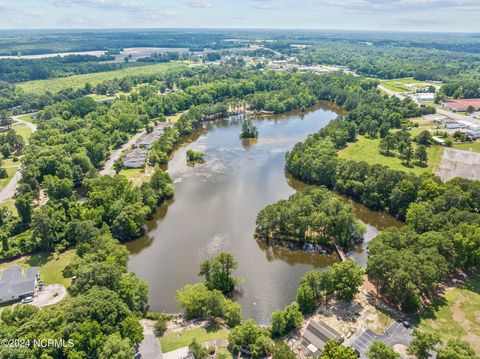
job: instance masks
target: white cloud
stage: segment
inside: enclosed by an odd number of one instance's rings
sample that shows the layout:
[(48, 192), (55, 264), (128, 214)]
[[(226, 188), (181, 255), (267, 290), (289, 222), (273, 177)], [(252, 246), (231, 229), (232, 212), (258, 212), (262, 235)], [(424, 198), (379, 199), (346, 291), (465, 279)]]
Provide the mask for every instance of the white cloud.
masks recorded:
[(183, 1), (187, 6), (191, 7), (198, 8), (206, 8), (211, 7), (211, 4), (209, 0), (185, 0)]
[(321, 6), (325, 6), (343, 8), (363, 12), (393, 12), (402, 11), (406, 12), (411, 11), (411, 12), (428, 10), (445, 9), (460, 11), (473, 11), (480, 10), (480, 0), (300, 0), (296, 1), (292, 0), (250, 0), (254, 3), (253, 7), (259, 9), (274, 9), (297, 8), (309, 8)]

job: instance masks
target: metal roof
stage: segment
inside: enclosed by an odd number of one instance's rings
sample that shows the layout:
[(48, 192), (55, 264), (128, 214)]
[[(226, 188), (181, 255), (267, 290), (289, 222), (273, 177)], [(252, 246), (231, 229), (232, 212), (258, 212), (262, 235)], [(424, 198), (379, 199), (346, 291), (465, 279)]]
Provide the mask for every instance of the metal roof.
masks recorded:
[(342, 335), (322, 321), (311, 321), (308, 325), (306, 330), (303, 336), (309, 343), (314, 345), (318, 349), (322, 350), (326, 342), (331, 339), (336, 340), (340, 340)]

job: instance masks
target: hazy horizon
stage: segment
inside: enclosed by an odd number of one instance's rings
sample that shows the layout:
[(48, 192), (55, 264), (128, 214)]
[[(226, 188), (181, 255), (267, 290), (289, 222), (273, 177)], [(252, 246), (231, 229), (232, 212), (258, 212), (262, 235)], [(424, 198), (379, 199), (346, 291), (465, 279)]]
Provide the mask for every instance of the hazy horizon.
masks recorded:
[(0, 30), (31, 29), (61, 30), (140, 29), (202, 29), (273, 30), (364, 31), (476, 33), (480, 31), (480, 1), (476, 0), (345, 0), (340, 2), (333, 0), (184, 0), (144, 1), (128, 0), (0, 0)]

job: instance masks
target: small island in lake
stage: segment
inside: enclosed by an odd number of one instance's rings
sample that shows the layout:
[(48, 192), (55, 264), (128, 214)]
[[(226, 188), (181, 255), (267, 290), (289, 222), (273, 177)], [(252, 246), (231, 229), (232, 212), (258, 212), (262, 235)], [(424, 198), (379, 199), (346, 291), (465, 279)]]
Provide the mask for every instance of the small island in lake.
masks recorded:
[(323, 188), (308, 188), (291, 196), (286, 200), (281, 200), (264, 208), (259, 212), (256, 222), (255, 236), (270, 245), (280, 245), (319, 252), (326, 252), (333, 247), (335, 242), (346, 248), (352, 243), (362, 241), (365, 227), (356, 219), (351, 205), (347, 204), (336, 195)]
[(240, 138), (258, 138), (259, 133), (257, 128), (252, 122), (250, 119), (245, 119), (242, 124)]
[(198, 151), (188, 150), (186, 154), (187, 160), (189, 162), (196, 162), (203, 161), (203, 158), (205, 154), (203, 151)]

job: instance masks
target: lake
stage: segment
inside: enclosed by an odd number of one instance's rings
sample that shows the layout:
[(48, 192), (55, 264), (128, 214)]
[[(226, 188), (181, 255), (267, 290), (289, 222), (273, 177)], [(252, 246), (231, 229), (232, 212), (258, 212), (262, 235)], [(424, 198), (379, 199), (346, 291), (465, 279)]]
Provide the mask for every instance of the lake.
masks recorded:
[[(325, 256), (280, 248), (271, 248), (253, 238), (257, 213), (267, 205), (288, 197), (304, 185), (287, 177), (284, 171), (285, 155), (298, 142), (327, 125), (337, 114), (338, 108), (322, 104), (305, 113), (294, 112), (283, 115), (252, 119), (259, 131), (259, 139), (243, 140), (239, 139), (241, 119), (234, 117), (209, 123), (176, 150), (167, 168), (174, 182), (175, 199), (161, 206), (149, 225), (145, 236), (126, 245), (130, 252), (129, 269), (147, 281), (150, 289), (149, 300), (152, 311), (178, 312), (175, 301), (175, 292), (186, 284), (203, 281), (198, 275), (200, 263), (223, 251), (231, 252), (240, 265), (234, 275), (243, 279), (236, 298), (243, 307), (244, 317), (251, 317), (263, 324), (268, 323), (272, 311), (282, 308), (294, 299), (299, 280), (306, 271), (313, 269), (325, 269), (338, 260), (337, 255)], [(382, 229), (400, 224), (387, 215), (371, 211), (359, 204), (353, 203), (357, 215), (367, 226), (366, 243)], [(205, 151), (204, 163), (199, 163), (194, 166), (187, 164), (186, 153), (188, 149)], [(351, 254), (361, 265), (366, 265), (365, 243), (357, 247)]]

